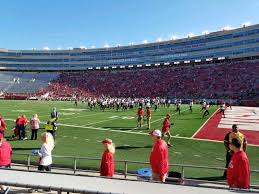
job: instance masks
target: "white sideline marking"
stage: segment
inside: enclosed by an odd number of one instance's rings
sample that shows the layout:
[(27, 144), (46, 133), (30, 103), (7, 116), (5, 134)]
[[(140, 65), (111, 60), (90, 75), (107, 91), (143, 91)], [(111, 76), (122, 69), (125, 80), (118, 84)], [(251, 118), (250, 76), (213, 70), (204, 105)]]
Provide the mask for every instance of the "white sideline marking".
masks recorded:
[(89, 141), (89, 139), (84, 139), (87, 141)]
[[(219, 109), (218, 109), (205, 121), (207, 122), (204, 122), (202, 126), (193, 134), (191, 138), (194, 138), (194, 137), (205, 125), (205, 123), (206, 125), (208, 121), (217, 113)], [(195, 139), (196, 139), (197, 138), (195, 138)]]
[(194, 157), (201, 157), (201, 155), (194, 155)]
[(175, 137), (179, 137), (179, 134), (176, 134)]
[[(64, 124), (58, 123), (58, 126), (75, 127), (73, 128), (91, 129), (94, 130), (106, 131), (120, 133), (135, 134), (140, 135), (144, 135), (149, 136), (148, 132), (146, 133), (141, 133), (134, 131), (127, 131), (113, 130), (109, 128), (99, 128), (83, 126), (73, 125), (68, 124)], [(204, 139), (188, 137), (172, 136), (173, 137), (177, 139), (183, 139), (197, 141), (214, 142), (219, 143), (223, 143), (223, 141), (214, 140)], [(248, 144), (249, 146), (258, 147), (259, 147), (259, 145), (252, 144)], [(7, 120), (13, 121), (13, 119), (4, 119)]]
[(225, 160), (221, 158), (216, 158), (216, 160), (223, 161)]
[(73, 139), (78, 139), (78, 137), (73, 137)]

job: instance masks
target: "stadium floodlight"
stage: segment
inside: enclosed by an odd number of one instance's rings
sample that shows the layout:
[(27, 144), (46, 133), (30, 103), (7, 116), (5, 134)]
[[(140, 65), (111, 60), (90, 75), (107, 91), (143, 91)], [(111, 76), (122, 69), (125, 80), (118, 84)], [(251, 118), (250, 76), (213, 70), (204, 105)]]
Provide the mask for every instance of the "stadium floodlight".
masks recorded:
[(88, 70), (94, 69), (92, 67), (88, 67)]
[(160, 66), (160, 63), (156, 63), (155, 66)]
[(218, 57), (218, 60), (224, 60), (226, 58), (224, 57)]
[(120, 66), (121, 69), (126, 67), (124, 66)]
[(137, 65), (137, 67), (142, 67), (142, 65)]
[(147, 64), (144, 66), (151, 66), (151, 64)]
[(174, 64), (181, 64), (179, 63), (181, 62), (178, 61), (174, 62)]
[(190, 61), (188, 60), (183, 62), (186, 64), (190, 63)]
[(167, 62), (165, 63), (163, 64), (165, 65), (169, 65), (171, 63)]
[(97, 67), (94, 69), (101, 69), (101, 67)]
[(127, 67), (132, 68), (133, 68), (133, 65), (130, 65)]
[(105, 66), (104, 69), (108, 69), (110, 67)]
[(212, 58), (207, 58), (206, 61), (212, 61), (214, 59)]
[(194, 61), (196, 62), (201, 62), (201, 59), (197, 59), (197, 60)]
[(112, 66), (112, 69), (116, 69), (118, 67), (116, 66)]

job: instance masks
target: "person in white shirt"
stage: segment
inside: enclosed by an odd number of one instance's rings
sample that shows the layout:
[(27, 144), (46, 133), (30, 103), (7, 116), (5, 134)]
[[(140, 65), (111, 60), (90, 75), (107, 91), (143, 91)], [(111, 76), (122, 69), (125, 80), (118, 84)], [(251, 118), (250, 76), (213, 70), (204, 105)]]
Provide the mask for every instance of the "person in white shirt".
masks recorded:
[(52, 135), (50, 134), (52, 133), (44, 132), (41, 136), (42, 144), (41, 149), (39, 151), (38, 155), (40, 156), (38, 170), (41, 171), (51, 171), (52, 157), (52, 151), (54, 147), (54, 140)]
[(210, 105), (208, 103), (205, 107), (205, 112), (204, 110), (203, 118), (204, 118), (210, 114), (209, 111), (209, 109)]
[(192, 114), (193, 101), (194, 100), (190, 101), (189, 108), (189, 109)]

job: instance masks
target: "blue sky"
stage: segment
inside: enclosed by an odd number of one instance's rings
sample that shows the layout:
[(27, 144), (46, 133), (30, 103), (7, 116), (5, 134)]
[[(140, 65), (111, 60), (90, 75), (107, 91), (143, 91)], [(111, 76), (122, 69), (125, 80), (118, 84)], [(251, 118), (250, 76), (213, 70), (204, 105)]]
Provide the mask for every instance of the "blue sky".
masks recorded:
[(259, 0), (0, 0), (0, 48), (19, 49), (41, 49), (45, 47), (52, 49), (66, 49), (70, 47), (78, 47), (83, 46), (89, 48), (94, 47), (115, 46), (119, 44), (124, 46), (130, 43), (139, 44), (146, 40), (148, 42), (154, 42), (158, 40), (167, 40), (173, 37), (185, 37), (190, 33), (195, 35), (199, 35), (204, 31), (216, 31), (226, 26), (235, 27), (239, 27), (241, 23), (249, 22), (253, 24), (259, 23)]

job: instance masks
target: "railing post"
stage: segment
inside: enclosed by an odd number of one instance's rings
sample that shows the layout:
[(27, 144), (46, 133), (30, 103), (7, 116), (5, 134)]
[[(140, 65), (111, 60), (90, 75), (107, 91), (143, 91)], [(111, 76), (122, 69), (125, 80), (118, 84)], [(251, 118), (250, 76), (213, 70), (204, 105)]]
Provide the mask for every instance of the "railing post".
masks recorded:
[(184, 172), (185, 174), (184, 170), (184, 166), (182, 166), (181, 179), (182, 179), (181, 182), (184, 183), (185, 176)]
[(124, 177), (126, 180), (127, 176), (127, 167), (128, 169), (127, 165), (127, 161), (125, 161), (124, 165), (125, 163), (124, 170)]
[(73, 171), (74, 169), (74, 174), (76, 174), (77, 166), (77, 161), (75, 156), (74, 161), (74, 166)]
[(31, 158), (29, 154), (27, 156), (27, 169), (29, 172), (30, 168)]

